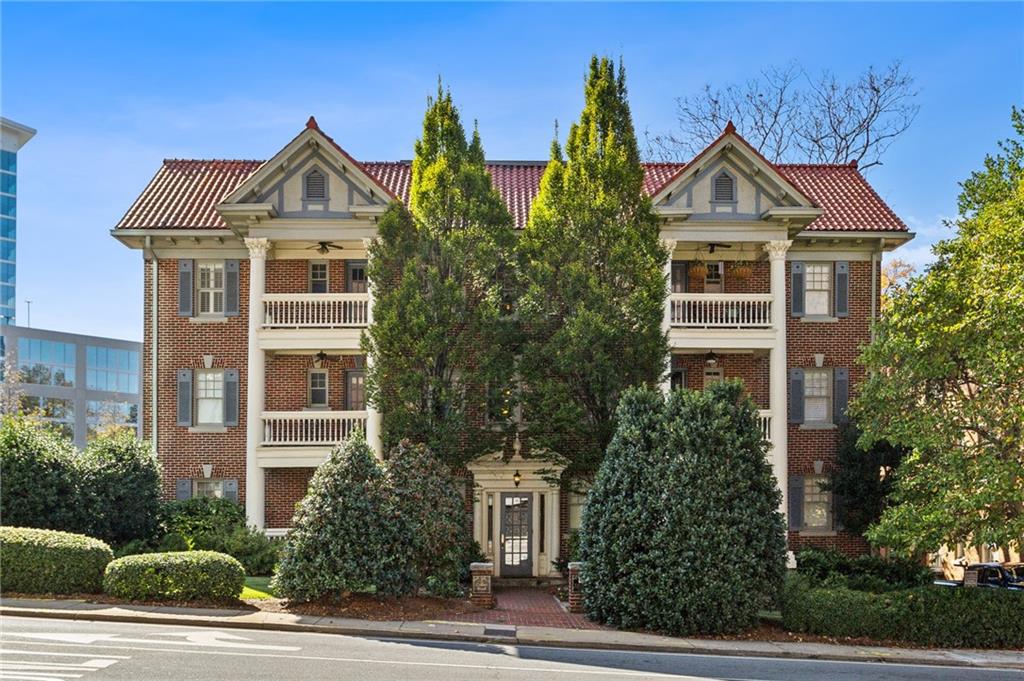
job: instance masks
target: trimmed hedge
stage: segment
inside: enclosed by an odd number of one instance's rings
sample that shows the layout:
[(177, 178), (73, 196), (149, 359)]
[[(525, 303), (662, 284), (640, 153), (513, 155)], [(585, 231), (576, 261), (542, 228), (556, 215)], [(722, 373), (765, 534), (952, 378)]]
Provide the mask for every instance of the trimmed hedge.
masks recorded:
[(113, 557), (112, 549), (103, 541), (82, 535), (50, 530), (16, 527), (0, 527), (0, 581), (3, 591), (42, 594), (98, 593), (102, 590), (104, 570)]
[(103, 582), (104, 591), (110, 595), (130, 600), (234, 600), (238, 598), (244, 585), (245, 574), (242, 565), (235, 559), (225, 554), (209, 551), (188, 551), (132, 555), (114, 560), (107, 567)]
[(804, 549), (796, 554), (798, 573), (807, 578), (816, 586), (832, 588), (844, 587), (861, 591), (882, 592), (900, 589), (907, 589), (930, 585), (933, 579), (931, 571), (912, 559), (895, 556), (885, 558), (867, 555), (851, 558), (833, 549)]
[(782, 623), (787, 630), (828, 636), (847, 637), (866, 637), (878, 640), (900, 641), (926, 646), (980, 648), (1024, 648), (1024, 593), (982, 588), (947, 588), (932, 586), (877, 593), (856, 591), (845, 588), (814, 588), (801, 576), (791, 575), (787, 580), (782, 599)]

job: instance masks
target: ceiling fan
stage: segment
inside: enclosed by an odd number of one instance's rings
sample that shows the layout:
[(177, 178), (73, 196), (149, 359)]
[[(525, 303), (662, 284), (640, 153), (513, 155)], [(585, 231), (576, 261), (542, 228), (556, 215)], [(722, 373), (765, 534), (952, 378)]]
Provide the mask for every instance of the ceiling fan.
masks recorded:
[(709, 242), (708, 246), (709, 250), (709, 253), (713, 254), (717, 248), (732, 248), (732, 244), (713, 242)]
[(327, 241), (320, 241), (317, 245), (308, 247), (305, 250), (316, 250), (318, 254), (324, 255), (328, 254), (331, 249), (343, 250), (343, 246), (334, 245), (333, 242)]

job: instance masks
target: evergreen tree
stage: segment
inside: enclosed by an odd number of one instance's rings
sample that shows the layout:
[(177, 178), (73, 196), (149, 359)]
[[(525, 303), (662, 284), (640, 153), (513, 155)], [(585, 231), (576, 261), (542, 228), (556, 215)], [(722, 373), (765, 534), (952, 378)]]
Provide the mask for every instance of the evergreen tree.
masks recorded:
[(369, 276), (375, 286), (374, 320), (363, 339), (364, 349), (373, 359), (367, 377), (369, 398), (383, 413), (383, 439), (388, 450), (404, 438), (425, 444), (448, 465), (459, 466), (478, 455), (499, 448), (503, 435), (486, 421), (487, 392), (511, 385), (514, 358), (509, 346), (512, 329), (502, 304), (515, 244), (511, 216), (487, 173), (481, 137), (476, 129), (468, 141), (452, 96), (439, 85), (437, 97), (429, 100), (421, 137), (415, 144), (409, 209), (395, 202), (378, 223), (378, 237), (370, 247)]
[(531, 447), (555, 453), (567, 461), (566, 477), (590, 477), (595, 472), (614, 433), (616, 405), (623, 390), (632, 385), (657, 383), (664, 369), (667, 346), (661, 327), (665, 290), (663, 268), (667, 255), (659, 240), (659, 225), (650, 201), (643, 191), (644, 174), (627, 100), (624, 68), (594, 56), (585, 81), (585, 105), (578, 122), (571, 126), (563, 154), (557, 138), (526, 228), (520, 240), (520, 266), (525, 288), (518, 311), (526, 332), (521, 355), (524, 406)]

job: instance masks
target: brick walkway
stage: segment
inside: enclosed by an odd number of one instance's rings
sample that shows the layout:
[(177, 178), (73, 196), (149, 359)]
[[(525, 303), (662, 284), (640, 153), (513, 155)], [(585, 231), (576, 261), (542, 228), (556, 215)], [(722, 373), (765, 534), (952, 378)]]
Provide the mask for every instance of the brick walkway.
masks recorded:
[(599, 625), (588, 620), (583, 615), (570, 613), (560, 604), (556, 597), (542, 588), (495, 588), (496, 605), (494, 609), (476, 614), (459, 616), (459, 621), (489, 624), (503, 624), (517, 626), (538, 626), (577, 629), (602, 629)]

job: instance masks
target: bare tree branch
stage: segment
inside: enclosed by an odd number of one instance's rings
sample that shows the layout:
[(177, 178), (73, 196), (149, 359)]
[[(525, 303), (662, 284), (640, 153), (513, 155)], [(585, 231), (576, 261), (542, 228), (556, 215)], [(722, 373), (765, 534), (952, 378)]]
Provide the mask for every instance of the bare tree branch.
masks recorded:
[(667, 161), (685, 161), (694, 156), (718, 137), (729, 119), (752, 146), (772, 162), (848, 163), (855, 160), (862, 170), (882, 163), (881, 158), (890, 146), (912, 123), (918, 112), (913, 78), (897, 60), (881, 72), (871, 66), (853, 82), (843, 83), (827, 70), (815, 81), (796, 63), (765, 69), (758, 77), (740, 85), (730, 85), (718, 90), (707, 83), (699, 94), (676, 98), (677, 129), (671, 132), (646, 134), (646, 150), (649, 157)]

